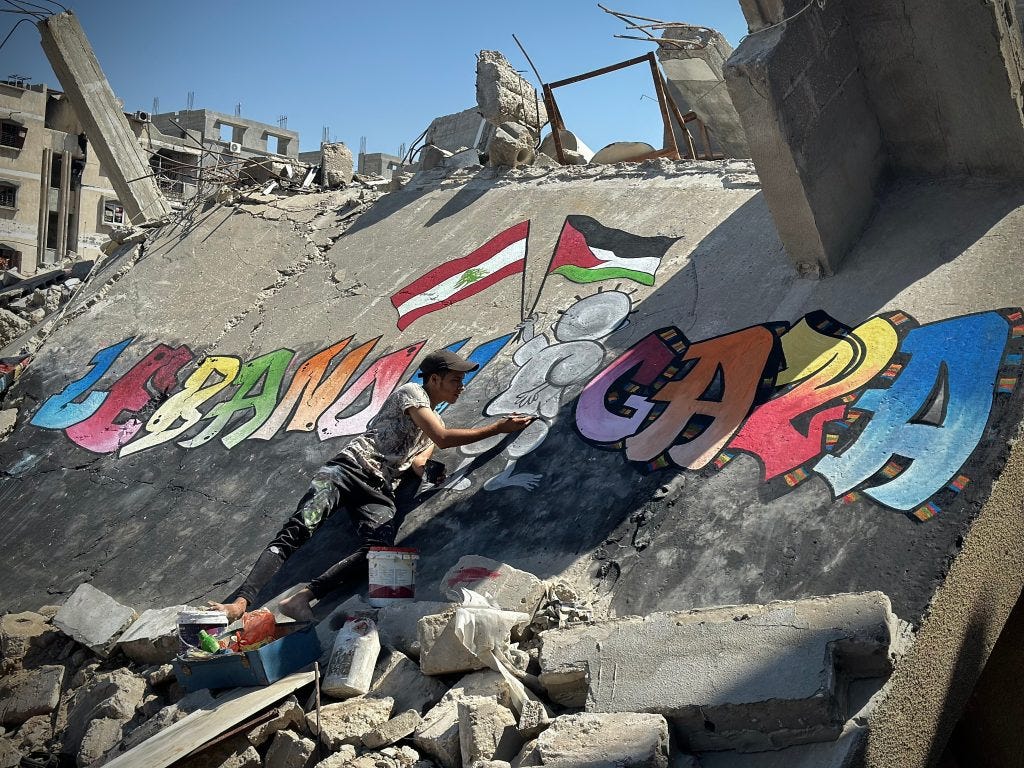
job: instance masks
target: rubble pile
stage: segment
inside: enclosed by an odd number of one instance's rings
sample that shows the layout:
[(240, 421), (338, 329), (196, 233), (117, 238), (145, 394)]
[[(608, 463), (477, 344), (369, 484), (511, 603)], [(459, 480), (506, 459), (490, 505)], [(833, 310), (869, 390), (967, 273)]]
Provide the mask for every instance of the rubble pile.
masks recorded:
[(330, 665), (333, 638), (345, 621), (373, 621), (381, 643), (368, 692), (338, 700), (316, 690), (312, 673), (298, 672), (267, 688), (186, 692), (175, 676), (177, 606), (138, 614), (85, 583), (61, 605), (0, 617), (0, 768), (62, 760), (79, 765), (170, 765), (156, 760), (176, 738), (185, 739), (184, 719), (211, 722), (241, 696), (264, 696), (253, 716), (205, 728), (203, 744), (180, 743), (178, 766), (237, 768), (511, 768), (526, 766), (667, 768), (698, 764), (692, 750), (764, 751), (813, 742), (829, 742), (863, 723), (864, 712), (850, 712), (849, 681), (868, 677), (880, 687), (891, 670), (900, 629), (882, 593), (838, 595), (806, 600), (594, 620), (592, 609), (574, 588), (480, 556), (465, 556), (444, 576), (441, 587), (458, 602), (397, 602), (374, 609), (356, 596), (318, 623), (322, 669)]
[(0, 290), (0, 347), (5, 346), (35, 325), (58, 312), (71, 298), (81, 284), (92, 262), (81, 262), (84, 267), (54, 270), (42, 273), (30, 278), (23, 278), (12, 269), (3, 273), (3, 286)]

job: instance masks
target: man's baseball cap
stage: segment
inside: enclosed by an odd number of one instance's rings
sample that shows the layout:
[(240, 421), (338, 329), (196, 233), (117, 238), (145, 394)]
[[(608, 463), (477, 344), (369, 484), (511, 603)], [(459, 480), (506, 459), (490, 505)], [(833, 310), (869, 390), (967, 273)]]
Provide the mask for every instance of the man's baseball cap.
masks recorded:
[(448, 350), (437, 350), (428, 354), (422, 361), (419, 368), (425, 378), (431, 374), (438, 373), (442, 374), (449, 371), (460, 372), (468, 372), (477, 370), (479, 365), (471, 362)]

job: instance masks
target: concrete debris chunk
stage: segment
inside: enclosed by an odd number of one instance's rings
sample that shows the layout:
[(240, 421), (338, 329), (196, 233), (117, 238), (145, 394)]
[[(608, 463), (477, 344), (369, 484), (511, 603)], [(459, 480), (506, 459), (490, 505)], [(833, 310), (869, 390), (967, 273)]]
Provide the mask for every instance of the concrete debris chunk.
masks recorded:
[(440, 680), (424, 675), (417, 664), (399, 651), (386, 651), (381, 654), (376, 667), (368, 696), (377, 698), (388, 697), (394, 699), (394, 707), (396, 711), (414, 710), (420, 713), (439, 702), (449, 688)]
[(50, 665), (31, 670), (21, 670), (4, 676), (0, 682), (0, 724), (5, 726), (19, 725), (34, 716), (48, 714), (58, 707), (65, 669), (60, 665)]
[(305, 768), (315, 749), (316, 745), (314, 741), (286, 730), (282, 730), (277, 732), (263, 763), (264, 768)]
[(465, 555), (442, 578), (442, 588), (447, 591), (452, 589), (457, 595), (459, 588), (466, 588), (487, 597), (505, 610), (533, 614), (545, 592), (545, 585), (539, 578), (530, 573), (493, 559), (477, 555)]
[(289, 728), (306, 731), (305, 711), (292, 696), (291, 699), (284, 702), (278, 707), (275, 717), (269, 721), (261, 724), (248, 733), (248, 739), (254, 746), (258, 747), (276, 733)]
[[(332, 750), (337, 750), (344, 744), (360, 745), (364, 735), (381, 726), (390, 719), (394, 702), (389, 698), (371, 698), (360, 696), (340, 702), (323, 706), (320, 715), (321, 739), (325, 746)], [(311, 732), (315, 732), (316, 724), (315, 713), (308, 713), (307, 718), (307, 726)]]
[(610, 143), (594, 154), (590, 161), (594, 164), (612, 164), (621, 162), (636, 161), (639, 157), (656, 151), (653, 146), (645, 142), (628, 142), (624, 141)]
[(446, 159), (452, 156), (452, 152), (441, 148), (431, 144), (426, 144), (419, 154), (420, 170), (429, 170), (444, 165)]
[[(0, 658), (0, 673), (19, 667), (33, 645), (43, 635), (51, 631), (46, 619), (38, 613), (30, 612), (4, 614), (0, 619)], [(8, 409), (0, 412), (0, 438), (6, 435), (4, 430), (6, 422), (5, 415), (13, 411), (17, 416), (17, 409)]]
[(173, 660), (179, 648), (177, 629), (177, 620), (179, 612), (188, 609), (183, 604), (165, 608), (145, 610), (122, 634), (116, 644), (131, 660), (146, 664), (161, 664)]
[(394, 603), (381, 609), (378, 618), (378, 629), (382, 644), (400, 651), (414, 659), (418, 659), (421, 652), (418, 631), (418, 621), (424, 617), (443, 613), (451, 608), (451, 604), (446, 602), (413, 601), (413, 602)]
[(459, 640), (455, 633), (455, 610), (452, 608), (442, 614), (425, 617), (418, 622), (419, 643), (421, 648), (420, 665), (422, 672), (427, 675), (440, 675), (484, 669), (486, 665)]
[(525, 749), (512, 765), (539, 765), (560, 768), (576, 768), (581, 765), (590, 768), (665, 768), (669, 765), (668, 750), (668, 726), (665, 717), (655, 714), (618, 713), (612, 714), (583, 713), (562, 716), (553, 720), (549, 728)]
[(262, 768), (263, 764), (259, 752), (242, 736), (236, 736), (216, 744), (192, 757), (174, 764), (174, 768)]
[(634, 712), (642, 710), (665, 714), (695, 750), (733, 749), (756, 751), (837, 738), (842, 723), (837, 713), (845, 710), (845, 677), (881, 677), (889, 674), (888, 647), (897, 625), (887, 597), (879, 592), (827, 596), (797, 601), (705, 609), (609, 620), (590, 625), (542, 632), (540, 680), (554, 701), (568, 707), (585, 707), (588, 712)]
[(18, 768), (21, 763), (21, 754), (18, 748), (11, 739), (4, 737), (0, 737), (0, 768)]
[(352, 151), (342, 142), (322, 143), (321, 148), (321, 177), (323, 186), (330, 188), (340, 187), (352, 183), (354, 171)]
[[(102, 719), (116, 721), (118, 729), (133, 718), (145, 692), (145, 682), (143, 678), (137, 677), (125, 669), (120, 668), (107, 673), (99, 674), (88, 683), (76, 691), (68, 705), (67, 727), (62, 735), (61, 752), (70, 755), (77, 755), (92, 721)], [(108, 724), (98, 728), (89, 747), (90, 753), (98, 748), (101, 738), (113, 733), (114, 726)], [(118, 738), (106, 745), (102, 751), (113, 746), (121, 739), (119, 734)]]
[(363, 744), (370, 749), (377, 749), (391, 745), (412, 734), (423, 723), (419, 712), (415, 710), (406, 710), (383, 725), (369, 732), (362, 737)]
[(125, 721), (113, 718), (101, 717), (90, 721), (87, 725), (76, 755), (76, 764), (82, 768), (93, 765), (107, 752), (117, 745), (122, 740), (122, 732)]
[[(571, 131), (562, 129), (559, 133), (563, 151), (567, 165), (580, 165), (587, 164), (595, 153), (578, 137)], [(553, 135), (549, 132), (540, 144), (539, 151), (558, 161), (558, 157)]]
[(513, 168), (525, 165), (531, 165), (535, 160), (534, 139), (530, 131), (527, 127), (515, 122), (507, 122), (501, 124), (487, 145), (488, 165), (492, 167), (509, 167)]
[(476, 84), (477, 110), (490, 123), (497, 126), (510, 121), (525, 124), (536, 134), (548, 119), (546, 110), (534, 87), (522, 77), (499, 51), (481, 50), (477, 57)]
[(0, 347), (5, 346), (29, 329), (30, 324), (25, 320), (7, 309), (0, 308)]
[(417, 748), (430, 755), (445, 768), (458, 768), (461, 764), (461, 747), (459, 739), (459, 723), (458, 702), (470, 696), (494, 697), (503, 706), (511, 706), (511, 698), (508, 684), (498, 672), (488, 670), (467, 675), (460, 679), (423, 718), (423, 724), (414, 732), (413, 741)]
[(356, 758), (357, 754), (356, 747), (346, 744), (341, 746), (339, 750), (335, 752), (325, 759), (316, 764), (314, 768), (348, 768)]
[(523, 703), (522, 709), (517, 722), (517, 728), (523, 741), (533, 739), (550, 725), (550, 716), (543, 703), (535, 699), (527, 698)]
[(28, 718), (18, 729), (13, 741), (24, 752), (29, 752), (47, 747), (54, 735), (53, 718), (51, 714), (42, 714)]
[(119, 603), (111, 597), (87, 583), (83, 583), (72, 593), (53, 619), (53, 624), (64, 633), (102, 657), (106, 657), (121, 633), (136, 617), (135, 611)]
[(523, 746), (523, 741), (516, 729), (516, 720), (511, 710), (500, 704), (494, 697), (468, 697), (458, 702), (460, 746), (463, 766), (470, 766), (478, 761), (501, 760), (512, 760)]

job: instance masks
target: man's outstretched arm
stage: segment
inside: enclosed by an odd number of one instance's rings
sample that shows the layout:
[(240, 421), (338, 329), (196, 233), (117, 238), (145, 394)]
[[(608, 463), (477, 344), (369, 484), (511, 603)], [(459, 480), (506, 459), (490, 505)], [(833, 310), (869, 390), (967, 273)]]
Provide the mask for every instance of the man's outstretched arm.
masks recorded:
[(411, 407), (407, 412), (413, 421), (436, 446), (443, 449), (465, 445), (500, 434), (506, 434), (521, 431), (533, 421), (533, 417), (525, 416), (507, 416), (485, 426), (474, 428), (449, 428), (445, 426), (435, 412), (427, 407)]

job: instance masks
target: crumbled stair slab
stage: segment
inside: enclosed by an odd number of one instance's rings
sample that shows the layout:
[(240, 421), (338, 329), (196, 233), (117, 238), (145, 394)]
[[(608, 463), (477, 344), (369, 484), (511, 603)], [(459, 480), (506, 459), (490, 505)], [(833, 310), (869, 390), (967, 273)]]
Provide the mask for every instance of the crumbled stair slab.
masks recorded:
[(172, 661), (179, 650), (179, 641), (177, 631), (177, 619), (180, 612), (187, 609), (183, 604), (165, 608), (145, 610), (121, 635), (116, 644), (130, 659), (145, 664), (160, 664)]
[[(389, 698), (370, 698), (362, 696), (320, 707), (320, 737), (325, 746), (333, 751), (345, 744), (360, 745), (363, 737), (371, 731), (383, 725), (390, 719), (394, 702)], [(316, 720), (315, 713), (307, 714), (307, 726), (313, 733), (316, 729)]]
[(394, 700), (395, 711), (413, 710), (422, 713), (440, 701), (447, 691), (449, 687), (440, 680), (424, 675), (417, 664), (398, 650), (382, 651), (377, 663), (368, 696), (377, 698), (388, 697)]
[(419, 659), (421, 651), (418, 633), (418, 622), (424, 617), (443, 613), (453, 607), (447, 602), (412, 601), (407, 603), (395, 603), (380, 609), (378, 620), (378, 628), (382, 644), (400, 651), (414, 659)]
[(523, 745), (523, 741), (516, 728), (516, 719), (511, 710), (500, 704), (495, 697), (468, 697), (458, 702), (460, 748), (463, 766), (471, 766), (480, 761), (501, 760), (512, 760), (518, 754)]
[(415, 710), (407, 710), (362, 737), (362, 742), (367, 748), (376, 749), (392, 745), (412, 734), (423, 723), (419, 712)]
[(18, 726), (34, 716), (51, 713), (58, 706), (65, 670), (62, 665), (48, 665), (38, 669), (28, 670), (21, 670), (5, 676), (0, 681), (0, 723), (4, 726)]
[(498, 672), (488, 670), (472, 673), (461, 678), (424, 717), (422, 725), (415, 731), (412, 740), (416, 747), (429, 755), (444, 768), (458, 768), (461, 764), (461, 747), (459, 737), (459, 721), (458, 702), (471, 696), (493, 697), (504, 706), (510, 706), (511, 700), (508, 684)]
[(502, 608), (511, 611), (517, 611), (533, 614), (544, 595), (545, 588), (543, 582), (533, 574), (515, 568), (508, 564), (478, 555), (468, 555), (462, 557), (442, 578), (442, 589), (457, 592), (461, 588), (469, 589), (489, 598)]
[(842, 724), (837, 661), (850, 677), (887, 675), (889, 644), (897, 629), (897, 620), (884, 593), (872, 592), (829, 596), (798, 601), (716, 608), (618, 619), (542, 633), (540, 680), (554, 701), (566, 707), (585, 707), (588, 712), (653, 712), (665, 714), (695, 750), (733, 749), (757, 751), (813, 741), (834, 740)]
[(535, 741), (525, 746), (522, 753), (512, 762), (513, 766), (548, 766), (563, 768), (668, 768), (669, 762), (668, 726), (665, 717), (655, 714), (617, 713), (582, 713), (558, 717)]
[(73, 592), (62, 606), (53, 619), (53, 624), (65, 634), (84, 645), (98, 655), (106, 657), (122, 631), (137, 618), (134, 610), (121, 604), (108, 595), (84, 582)]

